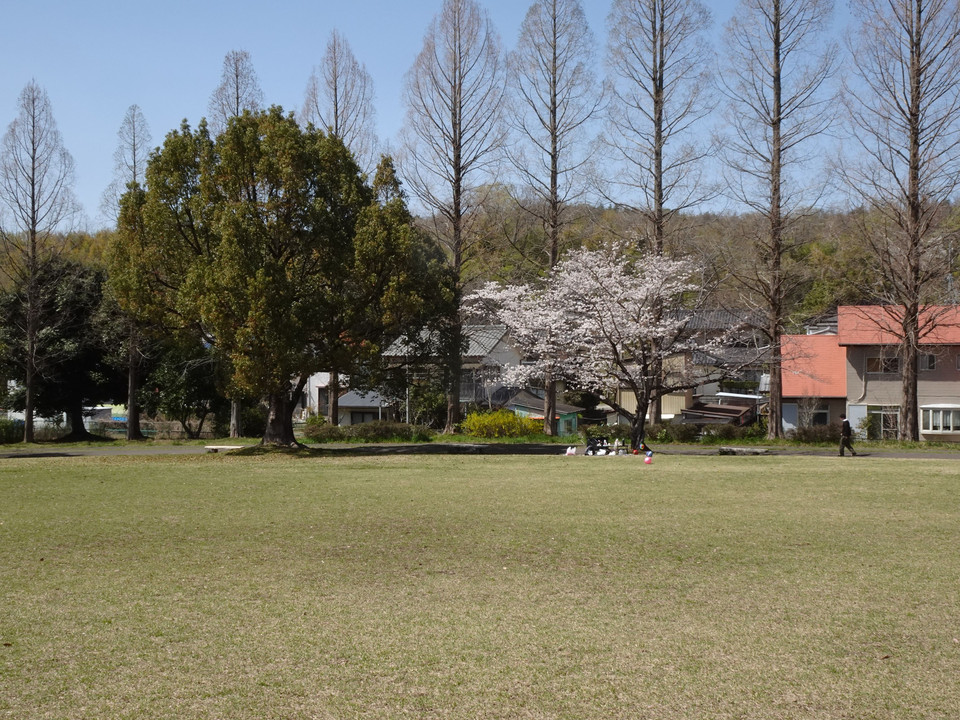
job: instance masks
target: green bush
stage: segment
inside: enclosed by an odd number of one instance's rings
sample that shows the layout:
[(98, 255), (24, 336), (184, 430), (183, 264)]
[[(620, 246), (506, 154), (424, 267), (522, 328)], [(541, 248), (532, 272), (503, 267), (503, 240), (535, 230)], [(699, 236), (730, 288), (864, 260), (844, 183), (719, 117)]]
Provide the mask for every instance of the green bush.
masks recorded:
[(20, 420), (16, 420), (0, 419), (0, 444), (8, 444), (22, 442), (24, 433), (24, 423)]
[(326, 427), (328, 423), (324, 415), (311, 415), (305, 420), (302, 432), (304, 436), (312, 438), (316, 434), (321, 432), (321, 429)]
[(302, 432), (307, 440), (318, 443), (351, 441), (356, 442), (428, 442), (434, 439), (434, 432), (428, 427), (385, 421), (379, 421), (347, 426), (335, 426), (313, 418), (308, 419)]
[(703, 432), (703, 436), (708, 439), (712, 439), (725, 441), (741, 439), (740, 428), (731, 424), (725, 423), (705, 426)]
[(305, 439), (309, 441), (319, 443), (344, 441), (349, 439), (347, 431), (349, 428), (320, 423), (312, 424), (308, 422), (302, 431), (302, 433)]
[(693, 424), (667, 422), (662, 424), (649, 426), (647, 430), (647, 437), (652, 440), (662, 443), (690, 443), (697, 442), (700, 437), (700, 428)]
[(708, 425), (704, 427), (701, 439), (705, 443), (738, 440), (750, 440), (761, 439), (765, 437), (765, 430), (762, 425), (756, 424), (741, 426), (726, 423), (724, 424)]
[(607, 438), (611, 443), (617, 440), (624, 444), (629, 445), (631, 441), (632, 429), (632, 425), (621, 424), (616, 425), (589, 425), (581, 427), (581, 433), (586, 440), (603, 437)]
[(426, 442), (432, 440), (434, 436), (433, 431), (426, 427), (411, 425), (404, 423), (385, 421), (376, 421), (372, 422), (349, 426), (353, 438), (362, 442)]
[[(268, 408), (262, 403), (258, 401), (241, 401), (240, 414), (241, 432), (244, 437), (260, 437), (264, 435), (266, 427)], [(218, 402), (216, 406), (216, 411), (210, 429), (215, 437), (229, 437), (231, 422), (231, 402)]]
[(840, 427), (836, 424), (822, 425), (801, 427), (797, 427), (793, 432), (793, 437), (797, 442), (816, 444), (835, 443), (839, 441), (840, 435)]
[(476, 412), (468, 414), (461, 426), (461, 432), (467, 435), (483, 438), (513, 438), (539, 434), (542, 430), (542, 422), (531, 418), (523, 418), (508, 410), (499, 410), (491, 412)]

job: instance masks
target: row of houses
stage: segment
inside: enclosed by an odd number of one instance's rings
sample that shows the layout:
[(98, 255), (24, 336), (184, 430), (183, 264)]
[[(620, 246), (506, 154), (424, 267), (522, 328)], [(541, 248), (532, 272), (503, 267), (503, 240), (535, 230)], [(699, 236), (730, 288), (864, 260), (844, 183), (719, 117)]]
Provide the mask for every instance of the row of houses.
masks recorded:
[[(841, 306), (838, 310), (836, 326), (822, 333), (786, 337), (784, 343), (783, 384), (784, 420), (790, 425), (835, 423), (844, 412), (854, 427), (869, 426), (876, 439), (897, 437), (901, 414), (903, 358), (900, 353), (897, 314), (881, 306)], [(921, 315), (917, 399), (921, 440), (960, 441), (960, 310), (955, 306), (926, 307)]]
[[(896, 316), (880, 306), (840, 306), (835, 319), (810, 328), (808, 334), (783, 336), (782, 390), (784, 430), (839, 422), (840, 415), (845, 413), (855, 428), (868, 428), (875, 438), (896, 438), (900, 419), (902, 371)], [(922, 439), (960, 441), (960, 308), (936, 306), (926, 313), (937, 322), (928, 322), (921, 338), (918, 404)], [(725, 364), (738, 367), (738, 375), (722, 383), (713, 382), (662, 398), (662, 419), (703, 424), (715, 422), (751, 423), (762, 410), (770, 387), (755, 347), (729, 346), (720, 356), (691, 356), (684, 361), (696, 364)], [(542, 418), (542, 399), (535, 391), (504, 388), (500, 380), (500, 369), (523, 359), (502, 325), (467, 326), (468, 347), (463, 358), (461, 402), (491, 407), (504, 407), (527, 417)], [(346, 425), (380, 419), (404, 419), (402, 404), (373, 393), (347, 392), (339, 397), (339, 422)], [(736, 323), (735, 314), (717, 310), (697, 318), (695, 332), (719, 331)], [(305, 412), (325, 412), (327, 390), (320, 375), (312, 384)], [(557, 408), (561, 434), (577, 432), (580, 408), (562, 404)], [(612, 424), (625, 421), (610, 410), (605, 420)], [(619, 399), (630, 410), (630, 396), (624, 392)], [(757, 362), (746, 362), (752, 353)]]

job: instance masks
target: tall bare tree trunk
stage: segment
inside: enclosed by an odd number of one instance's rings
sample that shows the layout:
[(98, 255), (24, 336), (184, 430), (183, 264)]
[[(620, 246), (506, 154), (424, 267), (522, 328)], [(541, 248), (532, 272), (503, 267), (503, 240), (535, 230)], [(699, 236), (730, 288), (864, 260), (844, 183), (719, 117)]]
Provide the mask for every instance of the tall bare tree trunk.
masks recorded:
[[(742, 0), (733, 19), (726, 25), (727, 71), (721, 77), (722, 88), (729, 101), (729, 115), (734, 136), (725, 151), (733, 197), (755, 212), (759, 220), (752, 267), (732, 270), (741, 286), (746, 289), (766, 321), (761, 329), (769, 342), (768, 366), (770, 381), (767, 436), (772, 439), (782, 437), (782, 337), (787, 318), (787, 299), (797, 279), (786, 275), (784, 261), (801, 240), (786, 240), (786, 228), (804, 212), (809, 212), (825, 186), (822, 176), (808, 189), (795, 182), (788, 189), (784, 172), (790, 158), (803, 158), (800, 148), (827, 131), (832, 123), (834, 108), (824, 86), (837, 69), (836, 45), (819, 40), (833, 11), (831, 0)], [(809, 189), (810, 200), (803, 195)]]
[(950, 247), (957, 231), (946, 222), (960, 184), (960, 7), (951, 0), (855, 0), (850, 6), (861, 25), (850, 56), (856, 78), (845, 90), (851, 135), (861, 154), (841, 164), (848, 187), (858, 195), (872, 220), (862, 228), (875, 263), (874, 274), (880, 280), (869, 289), (877, 302), (898, 309), (902, 374), (899, 439), (919, 440), (918, 371), (922, 332), (929, 332), (937, 323), (936, 314), (924, 310), (939, 299), (950, 303), (949, 285), (943, 281), (952, 274)]
[(63, 236), (79, 209), (72, 195), (73, 160), (62, 144), (48, 96), (35, 82), (29, 82), (19, 96), (19, 114), (4, 134), (0, 151), (0, 203), (7, 206), (10, 225), (0, 228), (0, 271), (24, 299), (25, 335), (23, 376), (26, 394), (24, 442), (34, 442), (35, 383), (45, 358), (40, 357), (38, 338), (41, 331), (39, 314), (40, 292), (38, 285), (41, 269), (49, 260), (62, 254), (68, 248)]
[[(445, 0), (440, 12), (428, 29), (422, 49), (408, 75), (404, 96), (407, 109), (407, 122), (404, 129), (404, 148), (400, 166), (408, 185), (433, 213), (433, 236), (445, 247), (457, 284), (454, 295), (459, 303), (465, 281), (465, 258), (472, 239), (469, 226), (473, 209), (482, 202), (481, 185), (493, 177), (494, 154), (503, 144), (501, 114), (505, 80), (499, 39), (486, 14), (474, 0)], [(453, 433), (459, 421), (462, 358), (459, 352), (464, 330), (458, 307), (444, 344), (447, 410), (444, 432)]]
[[(614, 170), (608, 185), (617, 190), (608, 195), (609, 202), (636, 212), (642, 222), (629, 229), (640, 247), (657, 256), (663, 255), (670, 239), (678, 237), (678, 218), (716, 193), (702, 178), (702, 164), (715, 150), (694, 133), (715, 104), (709, 89), (711, 63), (704, 37), (710, 22), (710, 12), (699, 0), (614, 0), (609, 19), (608, 60), (613, 74), (612, 93), (605, 142), (611, 152)], [(652, 422), (661, 422), (663, 388), (653, 387), (649, 404)], [(665, 384), (663, 362), (655, 347), (650, 371)]]
[[(509, 155), (530, 201), (520, 200), (521, 207), (541, 223), (546, 235), (546, 268), (539, 257), (536, 267), (551, 270), (560, 258), (562, 236), (570, 221), (568, 208), (586, 192), (585, 169), (590, 153), (590, 123), (597, 113), (603, 95), (592, 71), (594, 51), (593, 40), (579, 0), (538, 0), (531, 5), (523, 22), (517, 47), (510, 57), (511, 89), (517, 101), (513, 124), (518, 142)], [(544, 378), (544, 434), (556, 435), (557, 376), (553, 370), (548, 370)]]

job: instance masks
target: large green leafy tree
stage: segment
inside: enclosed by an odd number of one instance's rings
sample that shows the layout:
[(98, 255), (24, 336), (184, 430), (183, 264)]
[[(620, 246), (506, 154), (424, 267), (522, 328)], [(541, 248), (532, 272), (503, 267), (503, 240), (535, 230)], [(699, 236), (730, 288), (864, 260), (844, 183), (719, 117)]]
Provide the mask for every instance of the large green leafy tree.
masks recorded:
[(28, 361), (25, 342), (28, 313), (33, 311), (42, 330), (38, 333), (36, 348), (45, 359), (42, 373), (34, 377), (33, 400), (35, 412), (42, 417), (53, 418), (66, 414), (70, 428), (69, 439), (82, 439), (90, 436), (84, 425), (84, 409), (122, 395), (122, 379), (109, 364), (109, 349), (100, 330), (103, 301), (104, 276), (102, 271), (60, 257), (48, 259), (39, 266), (36, 278), (42, 291), (34, 297), (34, 304), (29, 311), (21, 289), (13, 287), (0, 297), (0, 345), (3, 349), (0, 358), (5, 374), (17, 382), (10, 401), (14, 409), (23, 410), (26, 404), (25, 380)]
[(220, 393), (217, 381), (218, 369), (215, 355), (212, 350), (197, 339), (181, 335), (158, 344), (156, 348), (156, 358), (143, 386), (139, 391), (139, 402), (148, 413), (155, 415), (160, 414), (177, 421), (186, 435), (191, 438), (199, 438), (208, 419), (219, 411), (228, 409), (227, 402)]
[[(212, 140), (203, 122), (195, 131), (185, 124), (169, 135), (147, 165), (147, 190), (132, 187), (125, 198), (118, 235), (123, 304), (154, 324), (190, 333), (208, 343), (228, 370), (227, 395), (265, 397), (269, 409), (263, 443), (293, 445), (292, 412), (310, 374), (332, 367), (351, 368), (378, 347), (388, 328), (396, 333), (397, 319), (384, 316), (393, 286), (411, 287), (402, 272), (409, 259), (384, 257), (392, 249), (368, 250), (372, 230), (357, 238), (377, 200), (343, 142), (312, 127), (304, 129), (278, 108), (234, 117), (220, 136)], [(364, 258), (382, 262), (378, 268)]]
[(378, 166), (372, 187), (374, 196), (359, 217), (355, 239), (350, 298), (347, 304), (350, 345), (353, 349), (351, 372), (359, 382), (371, 387), (386, 388), (388, 379), (397, 369), (395, 356), (384, 362), (383, 350), (398, 337), (403, 337), (405, 347), (411, 350), (409, 362), (436, 357), (436, 337), (456, 309), (457, 279), (440, 247), (418, 226), (410, 212), (392, 161), (384, 156)]

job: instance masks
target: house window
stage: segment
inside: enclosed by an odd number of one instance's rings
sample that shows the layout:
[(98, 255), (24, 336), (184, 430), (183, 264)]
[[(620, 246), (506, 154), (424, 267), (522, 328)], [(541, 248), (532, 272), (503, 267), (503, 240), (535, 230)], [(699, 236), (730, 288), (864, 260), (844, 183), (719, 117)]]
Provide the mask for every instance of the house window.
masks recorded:
[(829, 425), (829, 410), (826, 404), (819, 401), (807, 398), (800, 401), (797, 406), (798, 410), (798, 423), (801, 427), (824, 426)]
[(868, 431), (868, 439), (874, 440), (885, 439), (895, 439), (898, 437), (899, 419), (899, 406), (894, 406), (868, 406), (868, 417), (870, 421)]
[(919, 355), (919, 369), (922, 371), (932, 371), (936, 369), (936, 356), (932, 354), (928, 354), (924, 353)]
[(960, 432), (960, 407), (955, 407), (951, 408), (921, 408), (921, 430), (924, 434), (937, 433), (949, 433)]
[(886, 374), (895, 375), (900, 373), (900, 362), (898, 357), (894, 356), (875, 356), (866, 358), (866, 372), (869, 374)]

